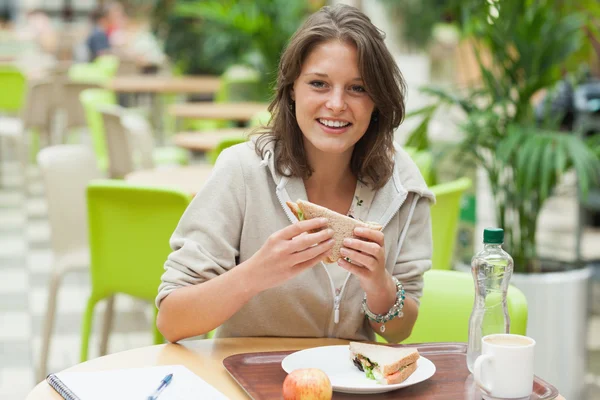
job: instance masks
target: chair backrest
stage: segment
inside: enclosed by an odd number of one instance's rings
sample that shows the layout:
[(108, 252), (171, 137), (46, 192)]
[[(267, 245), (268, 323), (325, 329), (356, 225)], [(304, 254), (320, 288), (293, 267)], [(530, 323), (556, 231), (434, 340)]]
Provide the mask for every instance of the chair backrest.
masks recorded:
[(132, 145), (129, 134), (121, 122), (122, 116), (125, 112), (123, 108), (118, 105), (99, 107), (102, 118), (108, 154), (108, 174), (110, 178), (116, 178), (120, 179), (129, 173), (135, 170)]
[(433, 154), (429, 151), (420, 151), (413, 147), (404, 147), (404, 150), (408, 153), (419, 169), (427, 185), (431, 186), (436, 184), (436, 180), (435, 172), (433, 168)]
[(270, 112), (266, 110), (257, 113), (253, 115), (253, 116), (248, 123), (248, 127), (253, 128), (261, 127), (262, 126), (267, 126), (271, 120), (272, 116)]
[(27, 80), (24, 74), (17, 68), (10, 66), (0, 66), (0, 113), (18, 114), (24, 105), (27, 91)]
[(86, 115), (80, 97), (81, 92), (87, 89), (100, 89), (99, 85), (91, 83), (73, 82), (67, 80), (63, 82), (60, 90), (61, 96), (59, 103), (59, 107), (65, 111), (66, 116), (65, 129), (69, 130), (75, 128), (87, 127)]
[(93, 147), (98, 163), (100, 170), (106, 171), (108, 164), (108, 159), (106, 147), (106, 142), (103, 123), (99, 108), (104, 106), (116, 104), (116, 99), (113, 92), (103, 89), (86, 89), (80, 93), (80, 100), (84, 109), (87, 122), (92, 138)]
[(234, 145), (248, 141), (248, 136), (242, 136), (230, 137), (222, 139), (212, 151), (208, 154), (209, 162), (215, 164), (218, 157), (223, 150)]
[(166, 258), (170, 252), (169, 240), (190, 200), (189, 194), (171, 189), (152, 187), (135, 186), (125, 181), (115, 180), (100, 180), (89, 183), (87, 191), (91, 264), (92, 296), (100, 298), (116, 293), (125, 293), (143, 299), (153, 301), (156, 295)]
[(471, 180), (468, 178), (461, 178), (453, 181), (429, 187), (436, 197), (436, 204), (431, 207), (432, 234), (433, 240), (432, 268), (447, 270), (452, 269), (452, 262), (457, 236), (458, 226), (461, 204), (461, 199), (464, 192), (471, 187)]
[[(263, 101), (261, 97), (263, 89), (261, 85), (259, 73), (254, 69), (250, 67), (242, 65), (231, 65), (220, 77), (221, 84), (214, 97), (214, 102), (220, 103)], [(213, 120), (207, 119), (184, 119), (182, 127), (184, 130), (205, 131), (234, 127), (236, 125), (231, 121), (217, 119)]]
[(215, 102), (228, 102), (226, 103), (237, 102), (262, 101), (261, 94), (261, 87), (260, 74), (255, 69), (241, 65), (231, 65), (221, 76), (221, 83), (220, 88), (215, 97)]
[(155, 143), (154, 139), (152, 126), (146, 117), (137, 112), (126, 112), (121, 118), (121, 122), (123, 126), (129, 134), (131, 142), (132, 155), (135, 166), (144, 169), (149, 169), (154, 168), (155, 165), (153, 156), (155, 147)]
[(23, 110), (22, 117), (25, 129), (31, 129), (35, 128), (40, 129), (44, 134), (49, 134), (52, 120), (52, 113), (55, 109), (56, 99), (54, 91), (55, 85), (51, 80), (37, 82), (30, 85), (28, 92), (25, 106)]
[(45, 188), (45, 195), (48, 207), (48, 214), (51, 231), (51, 243), (55, 258), (74, 250), (87, 248), (88, 244), (86, 193), (87, 185), (91, 180), (101, 178), (102, 174), (98, 169), (93, 151), (84, 145), (58, 145), (44, 148), (38, 153), (37, 158), (41, 175)]
[[(468, 335), (469, 319), (473, 307), (475, 290), (472, 275), (466, 272), (430, 270), (424, 274), (424, 289), (417, 320), (410, 336), (404, 343), (445, 342), (468, 342)], [(525, 296), (517, 287), (509, 286), (507, 302), (509, 314), (511, 319), (511, 333), (525, 335), (526, 331), (528, 314), (527, 301)]]
[(109, 69), (100, 64), (90, 63), (79, 63), (71, 65), (68, 71), (68, 76), (71, 81), (74, 82), (102, 85), (106, 84), (114, 75), (110, 71)]
[(104, 54), (106, 55), (101, 55), (97, 57), (93, 62), (93, 64), (101, 69), (106, 75), (106, 76), (111, 78), (115, 76), (119, 68), (120, 60), (118, 56), (110, 54)]

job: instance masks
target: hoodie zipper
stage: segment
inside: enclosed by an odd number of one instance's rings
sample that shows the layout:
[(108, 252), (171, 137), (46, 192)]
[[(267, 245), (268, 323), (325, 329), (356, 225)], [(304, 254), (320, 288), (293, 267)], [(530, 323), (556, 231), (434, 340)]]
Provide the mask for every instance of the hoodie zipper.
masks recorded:
[[(333, 315), (333, 319), (334, 325), (330, 321), (328, 332), (328, 337), (334, 337), (335, 326), (339, 323), (340, 319), (340, 307), (341, 299), (345, 289), (346, 285), (351, 273), (348, 273), (346, 279), (339, 292), (337, 290), (330, 275), (328, 270), (322, 261), (321, 264), (327, 275), (330, 281), (334, 302)], [(382, 231), (389, 223), (393, 217), (400, 209), (405, 202), (407, 195), (405, 195), (393, 213), (386, 219), (382, 225)]]

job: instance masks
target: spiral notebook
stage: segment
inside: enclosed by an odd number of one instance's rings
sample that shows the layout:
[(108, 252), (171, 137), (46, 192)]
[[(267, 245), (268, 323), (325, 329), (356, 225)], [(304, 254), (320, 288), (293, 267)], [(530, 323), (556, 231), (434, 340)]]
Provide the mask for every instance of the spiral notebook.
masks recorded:
[(227, 397), (194, 373), (181, 365), (151, 367), (92, 372), (61, 372), (49, 375), (46, 380), (65, 400), (94, 400), (98, 399), (125, 400), (147, 399), (158, 387), (165, 376), (172, 373), (173, 377), (171, 382), (159, 396), (159, 400), (184, 400), (200, 398), (210, 400), (227, 400)]

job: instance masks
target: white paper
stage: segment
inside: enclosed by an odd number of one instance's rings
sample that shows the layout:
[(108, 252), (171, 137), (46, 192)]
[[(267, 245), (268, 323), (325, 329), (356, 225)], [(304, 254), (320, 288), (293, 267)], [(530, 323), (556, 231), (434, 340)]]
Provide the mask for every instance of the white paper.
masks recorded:
[(187, 400), (192, 399), (227, 400), (226, 396), (185, 367), (181, 365), (151, 367), (92, 372), (63, 372), (55, 374), (70, 390), (82, 400), (104, 400), (108, 399), (123, 400), (134, 400), (138, 399), (145, 400), (156, 391), (164, 377), (172, 372), (173, 376), (171, 383), (160, 393), (159, 400)]

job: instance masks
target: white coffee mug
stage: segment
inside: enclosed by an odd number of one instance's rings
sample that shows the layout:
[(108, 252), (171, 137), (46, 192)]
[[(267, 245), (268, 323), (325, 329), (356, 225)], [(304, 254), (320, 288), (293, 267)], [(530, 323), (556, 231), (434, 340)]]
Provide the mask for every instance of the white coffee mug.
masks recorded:
[(534, 353), (535, 341), (527, 336), (508, 334), (494, 334), (482, 337), (482, 353), (476, 360), (474, 366), (474, 378), (477, 385), (482, 391), (485, 398), (494, 398), (515, 399), (528, 398), (533, 391), (534, 373)]

